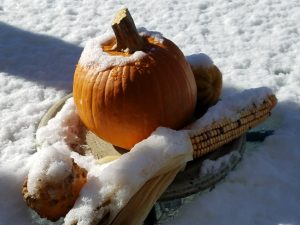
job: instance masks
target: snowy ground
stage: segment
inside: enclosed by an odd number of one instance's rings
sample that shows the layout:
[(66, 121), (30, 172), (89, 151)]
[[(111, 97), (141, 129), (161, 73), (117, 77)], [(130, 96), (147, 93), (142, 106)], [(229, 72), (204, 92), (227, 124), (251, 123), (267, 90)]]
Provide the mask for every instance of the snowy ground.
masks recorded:
[(28, 171), (32, 155), (35, 151), (35, 130), (40, 118), (51, 105), (67, 93), (71, 92), (73, 71), (85, 43), (90, 38), (100, 35), (110, 28), (111, 21), (115, 12), (124, 6), (128, 7), (138, 27), (159, 31), (176, 43), (187, 56), (203, 52), (210, 56), (223, 73), (224, 85), (223, 96), (246, 88), (264, 86), (269, 86), (277, 95), (279, 102), (270, 120), (261, 127), (275, 129), (275, 133), (255, 148), (248, 148), (242, 162), (228, 177), (211, 192), (199, 196), (180, 210), (179, 215), (167, 224), (246, 224), (270, 225), (285, 224), (300, 225), (300, 136), (298, 132), (300, 127), (300, 4), (299, 0), (283, 1), (272, 0), (250, 1), (237, 0), (233, 1), (195, 1), (171, 1), (157, 2), (153, 0), (129, 1), (102, 1), (46, 0), (34, 1), (0, 0), (0, 148), (0, 225), (22, 225), (35, 224), (20, 194), (22, 182)]

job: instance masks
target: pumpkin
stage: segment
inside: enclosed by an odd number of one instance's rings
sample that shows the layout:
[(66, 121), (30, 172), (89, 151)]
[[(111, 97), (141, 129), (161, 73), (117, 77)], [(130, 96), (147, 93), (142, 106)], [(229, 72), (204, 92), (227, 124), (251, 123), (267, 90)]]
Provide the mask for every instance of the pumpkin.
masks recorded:
[(177, 129), (182, 128), (193, 115), (196, 103), (196, 83), (191, 69), (183, 54), (175, 44), (157, 33), (145, 32), (139, 34), (127, 9), (123, 9), (117, 14), (112, 26), (115, 35), (94, 39), (85, 47), (75, 71), (73, 85), (73, 97), (79, 115), (86, 127), (98, 136), (116, 146), (129, 150), (138, 142), (148, 137), (157, 127), (162, 126)]
[(186, 57), (191, 66), (195, 79), (197, 87), (197, 104), (195, 112), (195, 115), (199, 117), (205, 113), (209, 107), (217, 103), (220, 97), (222, 88), (222, 73), (210, 58), (210, 57), (202, 53), (196, 54)]

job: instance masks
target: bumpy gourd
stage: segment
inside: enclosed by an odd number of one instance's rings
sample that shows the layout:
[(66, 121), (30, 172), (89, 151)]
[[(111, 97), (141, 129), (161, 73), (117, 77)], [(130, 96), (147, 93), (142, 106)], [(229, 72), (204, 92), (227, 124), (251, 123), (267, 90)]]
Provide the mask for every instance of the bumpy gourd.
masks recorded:
[[(118, 13), (112, 25), (115, 35), (92, 45), (98, 47), (99, 55), (91, 60), (86, 57), (82, 56), (75, 70), (73, 88), (73, 95), (79, 115), (86, 127), (103, 139), (117, 146), (127, 149), (131, 149), (133, 145), (149, 136), (158, 126), (180, 129), (189, 121), (193, 114), (196, 103), (196, 84), (191, 68), (180, 49), (171, 41), (157, 34), (153, 35), (149, 33), (139, 34), (127, 9)], [(89, 56), (90, 52), (84, 55)]]
[(33, 194), (29, 193), (27, 179), (24, 182), (22, 190), (23, 197), (27, 205), (38, 213), (42, 218), (46, 218), (52, 221), (57, 221), (61, 217), (65, 216), (68, 212), (73, 206), (79, 195), (82, 188), (85, 184), (87, 180), (87, 171), (79, 166), (72, 159), (72, 169), (68, 177), (65, 178), (63, 182), (58, 182), (54, 179), (55, 180), (47, 180), (47, 176), (44, 180), (40, 180), (40, 186), (37, 191)]
[(208, 56), (202, 53), (197, 54), (186, 57), (190, 64), (196, 81), (197, 89), (197, 104), (195, 112), (196, 116), (200, 116), (205, 113), (208, 108), (213, 105), (216, 104), (220, 97), (222, 89), (222, 73), (218, 68)]

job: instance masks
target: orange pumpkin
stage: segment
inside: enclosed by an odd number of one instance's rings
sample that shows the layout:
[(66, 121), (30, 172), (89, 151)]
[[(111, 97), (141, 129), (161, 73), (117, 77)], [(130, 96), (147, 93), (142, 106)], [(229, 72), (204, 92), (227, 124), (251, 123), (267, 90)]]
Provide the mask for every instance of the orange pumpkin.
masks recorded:
[(196, 105), (196, 83), (191, 69), (183, 54), (177, 46), (169, 40), (163, 37), (158, 38), (147, 33), (140, 37), (127, 8), (118, 14), (113, 24), (115, 35), (91, 46), (98, 46), (98, 50), (92, 50), (97, 56), (91, 59), (89, 50), (85, 49), (74, 74), (73, 93), (75, 103), (80, 117), (87, 128), (103, 139), (115, 145), (129, 150), (138, 142), (146, 138), (159, 126), (163, 126), (175, 129), (183, 127), (192, 116)]
[(216, 104), (220, 97), (222, 88), (222, 74), (216, 65), (214, 65), (212, 60), (205, 54), (201, 53), (202, 54), (197, 54), (186, 57), (190, 64), (196, 81), (197, 89), (197, 103), (195, 115), (200, 116), (205, 113), (208, 108), (213, 105)]

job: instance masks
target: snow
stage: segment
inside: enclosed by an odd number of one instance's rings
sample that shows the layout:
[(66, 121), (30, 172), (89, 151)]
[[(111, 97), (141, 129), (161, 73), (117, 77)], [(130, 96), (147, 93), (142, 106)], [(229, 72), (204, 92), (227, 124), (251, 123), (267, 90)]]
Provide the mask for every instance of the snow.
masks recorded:
[[(141, 51), (137, 51), (130, 55), (123, 56), (121, 55), (112, 55), (104, 51), (102, 46), (106, 46), (104, 45), (115, 36), (112, 31), (108, 31), (104, 33), (104, 34), (89, 40), (88, 41), (85, 46), (79, 60), (79, 64), (84, 67), (92, 68), (95, 72), (99, 71), (104, 71), (110, 68), (117, 66), (122, 66), (130, 64), (142, 59), (147, 56), (147, 52)], [(153, 37), (155, 41), (162, 44), (164, 39), (161, 33), (153, 31), (149, 31), (144, 28), (139, 29), (139, 34), (142, 36)]]
[(214, 64), (212, 60), (209, 56), (204, 53), (197, 53), (199, 54), (194, 54), (186, 57), (187, 61), (188, 61), (192, 68), (197, 68), (201, 67), (208, 68), (212, 66)]
[(193, 129), (201, 129), (210, 125), (215, 122), (227, 120), (232, 121), (238, 120), (240, 117), (239, 113), (246, 109), (253, 104), (253, 105), (258, 106), (262, 104), (265, 99), (269, 96), (273, 95), (272, 89), (265, 87), (261, 87), (259, 88), (254, 88), (245, 90), (239, 93), (236, 93), (225, 97), (216, 104), (208, 109), (207, 113), (197, 120), (188, 126), (188, 128)]
[(22, 183), (35, 157), (36, 145), (35, 134), (37, 125), (41, 117), (52, 104), (72, 90), (72, 78), (75, 66), (86, 43), (90, 39), (104, 34), (109, 28), (115, 12), (124, 6), (128, 7), (138, 27), (145, 27), (150, 30), (158, 31), (178, 45), (186, 56), (206, 53), (223, 72), (223, 87), (222, 98), (245, 89), (267, 86), (274, 91), (279, 101), (270, 119), (256, 129), (275, 129), (274, 134), (254, 147), (248, 146), (242, 161), (234, 171), (212, 191), (200, 195), (180, 209), (179, 215), (164, 224), (205, 224), (209, 225), (218, 224), (300, 224), (300, 198), (299, 191), (300, 151), (299, 125), (300, 121), (300, 42), (299, 38), (300, 5), (299, 1), (255, 0), (246, 1), (240, 0), (233, 1), (211, 0), (198, 1), (194, 0), (173, 1), (169, 0), (158, 3), (153, 0), (129, 1), (125, 0), (115, 1), (109, 0), (101, 2), (92, 0), (80, 1), (63, 0), (59, 1), (48, 0), (32, 1), (0, 0), (0, 145), (0, 224), (11, 225), (17, 224), (24, 225), (41, 223), (31, 213), (22, 199), (21, 190)]
[(58, 144), (54, 144), (51, 146), (45, 147), (41, 149), (42, 150), (36, 153), (28, 174), (28, 190), (29, 194), (33, 195), (39, 192), (37, 191), (42, 188), (45, 182), (58, 183), (63, 181), (67, 176), (71, 174), (72, 170), (72, 161), (70, 157), (70, 151), (63, 145)]
[(209, 174), (213, 174), (222, 169), (229, 164), (231, 160), (236, 159), (240, 159), (242, 156), (236, 149), (228, 154), (221, 157), (216, 160), (213, 160), (207, 159), (203, 161), (199, 174), (199, 177), (208, 175)]
[(92, 67), (95, 72), (100, 71), (104, 71), (115, 66), (121, 66), (125, 65), (129, 63), (133, 63), (138, 60), (139, 60), (147, 55), (143, 52), (141, 51), (137, 51), (132, 54), (133, 55), (127, 56), (113, 56), (108, 53), (104, 52), (101, 46), (104, 45), (107, 40), (111, 39), (112, 35), (106, 35), (95, 38), (88, 41), (83, 51), (79, 60), (79, 64), (84, 67)]
[(81, 138), (83, 130), (83, 125), (77, 113), (76, 108), (74, 104), (73, 98), (69, 98), (66, 102), (62, 108), (55, 116), (55, 117), (49, 120), (46, 126), (40, 127), (42, 128), (37, 129), (36, 138), (38, 147), (42, 148), (44, 147), (51, 146), (58, 142), (62, 142), (67, 145), (66, 149), (70, 151), (71, 146), (76, 144), (82, 142)]
[(147, 181), (160, 173), (166, 168), (173, 166), (174, 162), (178, 165), (184, 166), (187, 162), (193, 159), (193, 152), (192, 145), (186, 130), (177, 131), (166, 128), (158, 128), (148, 138), (137, 144), (127, 154), (123, 154), (120, 158), (108, 164), (97, 164), (94, 159), (90, 161), (90, 156), (80, 156), (72, 151), (74, 146), (84, 144), (80, 137), (85, 130), (77, 113), (73, 98), (71, 97), (66, 102), (53, 119), (50, 119), (46, 125), (37, 130), (37, 142), (39, 150), (34, 156), (29, 170), (27, 187), (30, 194), (34, 195), (43, 187), (45, 182), (50, 183), (59, 183), (72, 173), (72, 157), (74, 157), (75, 162), (79, 161), (79, 165), (88, 170), (88, 178), (87, 185), (83, 187), (82, 193), (75, 204), (73, 209), (66, 215), (65, 224), (74, 224), (75, 220), (80, 225), (91, 224), (96, 218), (101, 219), (104, 215), (105, 209), (96, 210), (100, 205), (104, 204), (109, 198), (110, 204), (106, 206), (110, 212), (110, 218), (113, 218), (124, 206), (129, 200)]
[(73, 224), (76, 220), (79, 225), (88, 225), (103, 218), (105, 211), (104, 207), (97, 209), (109, 199), (110, 203), (105, 207), (109, 210), (111, 220), (122, 209), (129, 200), (142, 186), (148, 180), (156, 175), (166, 167), (172, 166), (175, 160), (178, 164), (184, 166), (186, 162), (192, 160), (192, 146), (188, 135), (186, 131), (177, 132), (167, 128), (159, 128), (146, 139), (135, 145), (131, 151), (123, 155), (118, 159), (112, 162), (107, 165), (95, 166), (91, 168), (88, 174), (88, 180), (74, 206), (65, 217), (65, 225)]
[[(27, 188), (28, 186), (28, 192), (32, 195), (36, 194), (38, 190), (42, 187), (45, 182), (56, 183), (62, 182), (72, 171), (71, 149), (82, 142), (80, 138), (83, 131), (83, 126), (77, 113), (74, 103), (73, 98), (69, 98), (61, 109), (54, 118), (50, 119), (46, 126), (41, 127), (37, 131), (36, 136), (38, 152), (33, 156), (32, 163), (29, 170)], [(73, 153), (73, 157), (77, 154)]]
[(165, 39), (163, 36), (163, 34), (157, 31), (152, 31), (148, 30), (144, 27), (140, 27), (139, 29), (138, 27), (138, 31), (141, 36), (148, 37), (152, 37), (156, 43), (158, 43), (163, 44), (163, 43)]

